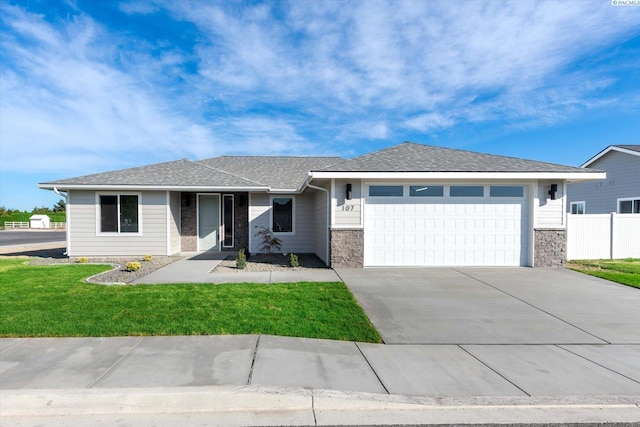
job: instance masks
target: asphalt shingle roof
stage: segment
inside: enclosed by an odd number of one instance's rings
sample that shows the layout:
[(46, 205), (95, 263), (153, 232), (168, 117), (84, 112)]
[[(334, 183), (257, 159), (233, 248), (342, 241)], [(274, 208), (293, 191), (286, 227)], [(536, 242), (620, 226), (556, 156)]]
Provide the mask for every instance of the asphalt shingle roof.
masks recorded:
[(174, 186), (192, 186), (196, 187), (203, 186), (256, 187), (261, 186), (258, 183), (218, 170), (182, 158), (182, 160), (155, 164), (144, 166), (65, 179), (43, 184), (70, 185), (141, 185)]
[(344, 159), (337, 157), (299, 157), (277, 156), (222, 156), (199, 161), (198, 163), (230, 173), (245, 177), (275, 189), (299, 189), (307, 177), (309, 171), (319, 168), (323, 168), (338, 163)]
[(517, 158), (494, 155), (462, 150), (445, 148), (406, 142), (401, 144), (345, 161), (324, 169), (314, 169), (314, 171), (331, 172), (580, 172), (589, 173), (594, 171), (581, 168), (561, 165)]

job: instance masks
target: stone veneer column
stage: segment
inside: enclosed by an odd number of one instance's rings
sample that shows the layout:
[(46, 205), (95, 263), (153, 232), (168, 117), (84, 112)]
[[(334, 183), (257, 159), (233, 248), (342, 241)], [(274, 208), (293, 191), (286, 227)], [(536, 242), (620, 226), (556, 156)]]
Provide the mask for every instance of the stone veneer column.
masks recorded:
[(186, 252), (193, 252), (197, 251), (197, 212), (196, 193), (182, 193), (181, 195), (181, 251)]
[(330, 239), (331, 251), (331, 268), (363, 268), (364, 264), (364, 229), (331, 229)]
[[(248, 211), (249, 210), (248, 203), (248, 193), (233, 193), (234, 197), (234, 246), (233, 250), (237, 251), (243, 248), (248, 248), (249, 236)], [(230, 250), (229, 248), (225, 248), (226, 250)]]
[(534, 262), (534, 267), (564, 267), (566, 259), (567, 234), (565, 229), (534, 229), (534, 249), (535, 253)]

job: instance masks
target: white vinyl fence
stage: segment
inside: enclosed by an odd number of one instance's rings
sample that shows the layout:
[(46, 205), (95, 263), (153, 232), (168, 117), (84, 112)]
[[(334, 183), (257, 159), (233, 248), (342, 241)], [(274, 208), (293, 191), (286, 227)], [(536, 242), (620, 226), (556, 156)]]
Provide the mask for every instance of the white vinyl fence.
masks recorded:
[(568, 215), (567, 228), (567, 260), (588, 259), (607, 259), (640, 258), (640, 214), (612, 214)]

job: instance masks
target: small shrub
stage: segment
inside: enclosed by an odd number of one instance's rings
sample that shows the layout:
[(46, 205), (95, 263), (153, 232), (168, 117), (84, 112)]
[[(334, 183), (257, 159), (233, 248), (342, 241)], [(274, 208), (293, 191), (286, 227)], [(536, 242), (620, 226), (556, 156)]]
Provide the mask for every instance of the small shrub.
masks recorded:
[(297, 254), (291, 253), (289, 257), (289, 266), (293, 268), (299, 267), (299, 262)]
[(148, 262), (152, 260), (152, 255), (144, 255), (143, 260), (146, 262)]
[(139, 270), (141, 267), (141, 266), (140, 262), (127, 262), (125, 270), (131, 272)]
[(260, 242), (260, 250), (263, 254), (268, 255), (272, 254), (272, 253), (281, 249), (282, 241), (278, 238), (273, 235), (272, 230), (266, 227), (262, 227), (255, 235), (259, 238)]
[(236, 268), (241, 270), (246, 268), (246, 259), (245, 250), (241, 249), (238, 254), (236, 258)]
[(78, 257), (77, 262), (78, 263), (86, 263), (88, 262), (88, 258), (86, 257)]

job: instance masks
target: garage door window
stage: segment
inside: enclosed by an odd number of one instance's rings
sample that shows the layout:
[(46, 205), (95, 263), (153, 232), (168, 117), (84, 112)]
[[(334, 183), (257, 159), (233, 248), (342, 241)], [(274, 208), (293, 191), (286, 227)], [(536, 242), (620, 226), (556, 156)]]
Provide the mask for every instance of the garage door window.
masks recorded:
[(484, 186), (450, 186), (450, 197), (484, 197)]
[(370, 185), (369, 188), (369, 197), (403, 197), (403, 186), (381, 185)]
[(521, 186), (490, 186), (490, 197), (523, 197), (524, 193), (524, 188)]
[(444, 193), (444, 186), (427, 186), (421, 185), (415, 186), (411, 185), (410, 188), (410, 197), (443, 197)]

